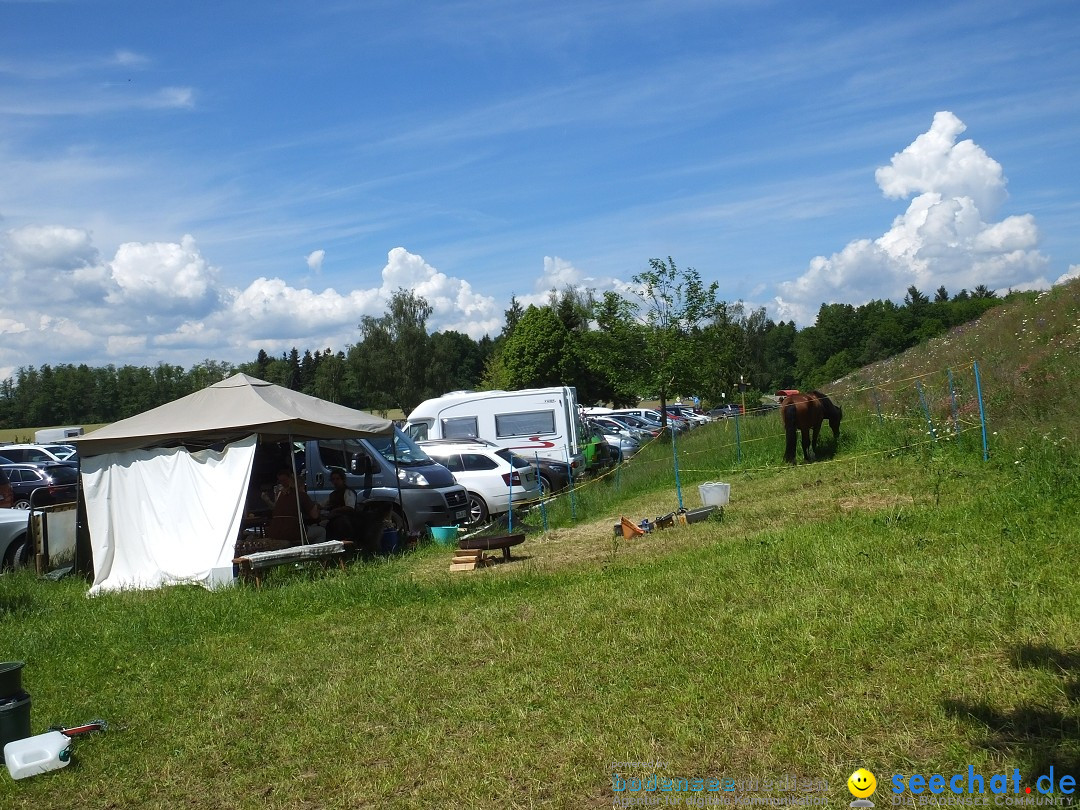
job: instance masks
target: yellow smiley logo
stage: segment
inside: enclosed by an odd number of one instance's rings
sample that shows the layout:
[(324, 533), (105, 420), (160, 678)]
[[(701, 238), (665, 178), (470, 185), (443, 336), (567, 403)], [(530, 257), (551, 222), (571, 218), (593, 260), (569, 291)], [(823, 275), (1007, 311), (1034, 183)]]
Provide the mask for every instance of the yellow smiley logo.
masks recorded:
[(851, 794), (859, 799), (865, 799), (872, 795), (876, 789), (876, 779), (873, 773), (864, 768), (860, 768), (851, 774), (847, 781), (848, 788)]

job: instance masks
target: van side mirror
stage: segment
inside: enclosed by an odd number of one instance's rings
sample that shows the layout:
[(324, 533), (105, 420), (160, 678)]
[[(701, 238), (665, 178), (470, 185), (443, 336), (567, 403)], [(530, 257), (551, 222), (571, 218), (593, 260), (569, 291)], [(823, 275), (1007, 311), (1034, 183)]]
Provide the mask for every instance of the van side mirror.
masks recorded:
[(367, 454), (361, 453), (353, 455), (350, 462), (351, 473), (358, 475), (370, 475), (373, 471), (373, 466), (371, 458)]

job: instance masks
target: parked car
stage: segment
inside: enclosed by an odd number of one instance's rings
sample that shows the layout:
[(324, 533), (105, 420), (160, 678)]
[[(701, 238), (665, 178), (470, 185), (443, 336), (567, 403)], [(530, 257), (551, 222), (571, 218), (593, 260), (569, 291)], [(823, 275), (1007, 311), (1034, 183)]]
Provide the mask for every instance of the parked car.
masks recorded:
[(21, 510), (7, 509), (0, 509), (0, 569), (10, 569), (26, 563), (28, 558), (27, 538), (28, 518), (27, 512)]
[(684, 420), (693, 428), (705, 424), (709, 421), (708, 417), (698, 415), (688, 408), (684, 406), (668, 406), (667, 411), (669, 418), (680, 419)]
[(537, 471), (523, 458), (504, 448), (493, 447), (484, 442), (442, 440), (419, 441), (418, 443), (428, 455), (451, 471), (457, 481), (468, 491), (469, 515), (465, 525), (470, 528), (484, 524), (493, 516), (507, 513), (512, 505), (524, 505), (538, 501), (542, 493)]
[[(657, 426), (662, 425), (661, 415), (659, 411), (654, 409), (640, 408), (630, 408), (613, 411), (610, 415), (615, 416), (622, 414), (629, 414), (646, 420)], [(685, 419), (668, 416), (667, 423), (677, 432), (684, 432), (690, 429), (689, 423)]]
[(73, 445), (63, 444), (41, 444), (40, 447), (56, 456), (60, 461), (78, 461), (78, 454), (77, 450)]
[[(455, 482), (453, 475), (397, 428), (392, 436), (363, 439), (325, 439), (296, 443), (293, 448), (298, 451), (297, 468), (310, 496), (318, 502), (329, 497), (331, 468), (339, 467), (345, 470), (347, 486), (359, 495), (358, 501), (394, 503), (389, 519), (400, 532), (419, 531), (426, 526), (445, 526), (462, 523), (468, 519), (467, 499), (465, 489)], [(269, 459), (271, 476), (276, 466), (288, 466), (288, 455), (281, 459)]]
[(596, 427), (603, 433), (604, 439), (608, 446), (613, 462), (618, 463), (628, 459), (640, 450), (640, 442), (625, 429), (621, 429), (611, 420), (606, 420), (602, 423), (594, 423)]
[(59, 463), (64, 461), (44, 446), (29, 444), (9, 444), (0, 446), (0, 454), (7, 458), (14, 463)]
[(32, 503), (37, 506), (75, 501), (78, 470), (72, 465), (58, 462), (50, 464), (16, 463), (1, 466), (13, 489), (14, 509), (29, 509)]
[(708, 416), (714, 419), (719, 419), (730, 418), (741, 414), (740, 406), (733, 404), (728, 404), (715, 408), (707, 412)]
[(646, 442), (657, 437), (661, 434), (662, 430), (659, 423), (651, 422), (641, 417), (634, 416), (629, 414), (611, 413), (608, 418), (616, 420), (637, 430), (645, 436), (644, 441)]
[(626, 435), (633, 438), (639, 442), (648, 441), (652, 436), (645, 432), (622, 421), (612, 417), (606, 416), (590, 417), (590, 421), (599, 425), (604, 430), (605, 434), (610, 436), (612, 431)]

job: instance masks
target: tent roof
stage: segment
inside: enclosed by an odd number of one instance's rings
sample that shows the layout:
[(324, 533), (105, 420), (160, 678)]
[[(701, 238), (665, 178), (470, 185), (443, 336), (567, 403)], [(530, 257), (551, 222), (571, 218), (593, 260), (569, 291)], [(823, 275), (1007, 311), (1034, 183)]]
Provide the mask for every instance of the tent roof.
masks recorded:
[(177, 400), (73, 439), (83, 457), (199, 440), (212, 444), (256, 433), (266, 440), (337, 438), (366, 438), (393, 434), (393, 423), (389, 420), (313, 397), (242, 374), (236, 375)]

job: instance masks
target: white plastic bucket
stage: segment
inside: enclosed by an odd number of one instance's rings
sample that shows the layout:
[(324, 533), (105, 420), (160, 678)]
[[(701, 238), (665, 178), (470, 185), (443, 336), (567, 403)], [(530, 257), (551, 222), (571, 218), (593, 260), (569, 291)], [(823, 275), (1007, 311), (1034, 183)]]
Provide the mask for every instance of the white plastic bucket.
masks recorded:
[(718, 482), (708, 482), (698, 486), (701, 500), (705, 506), (723, 506), (728, 504), (730, 492), (730, 484)]
[(12, 778), (16, 780), (64, 767), (69, 763), (71, 739), (61, 731), (51, 731), (46, 733), (10, 742), (4, 746), (4, 758)]

